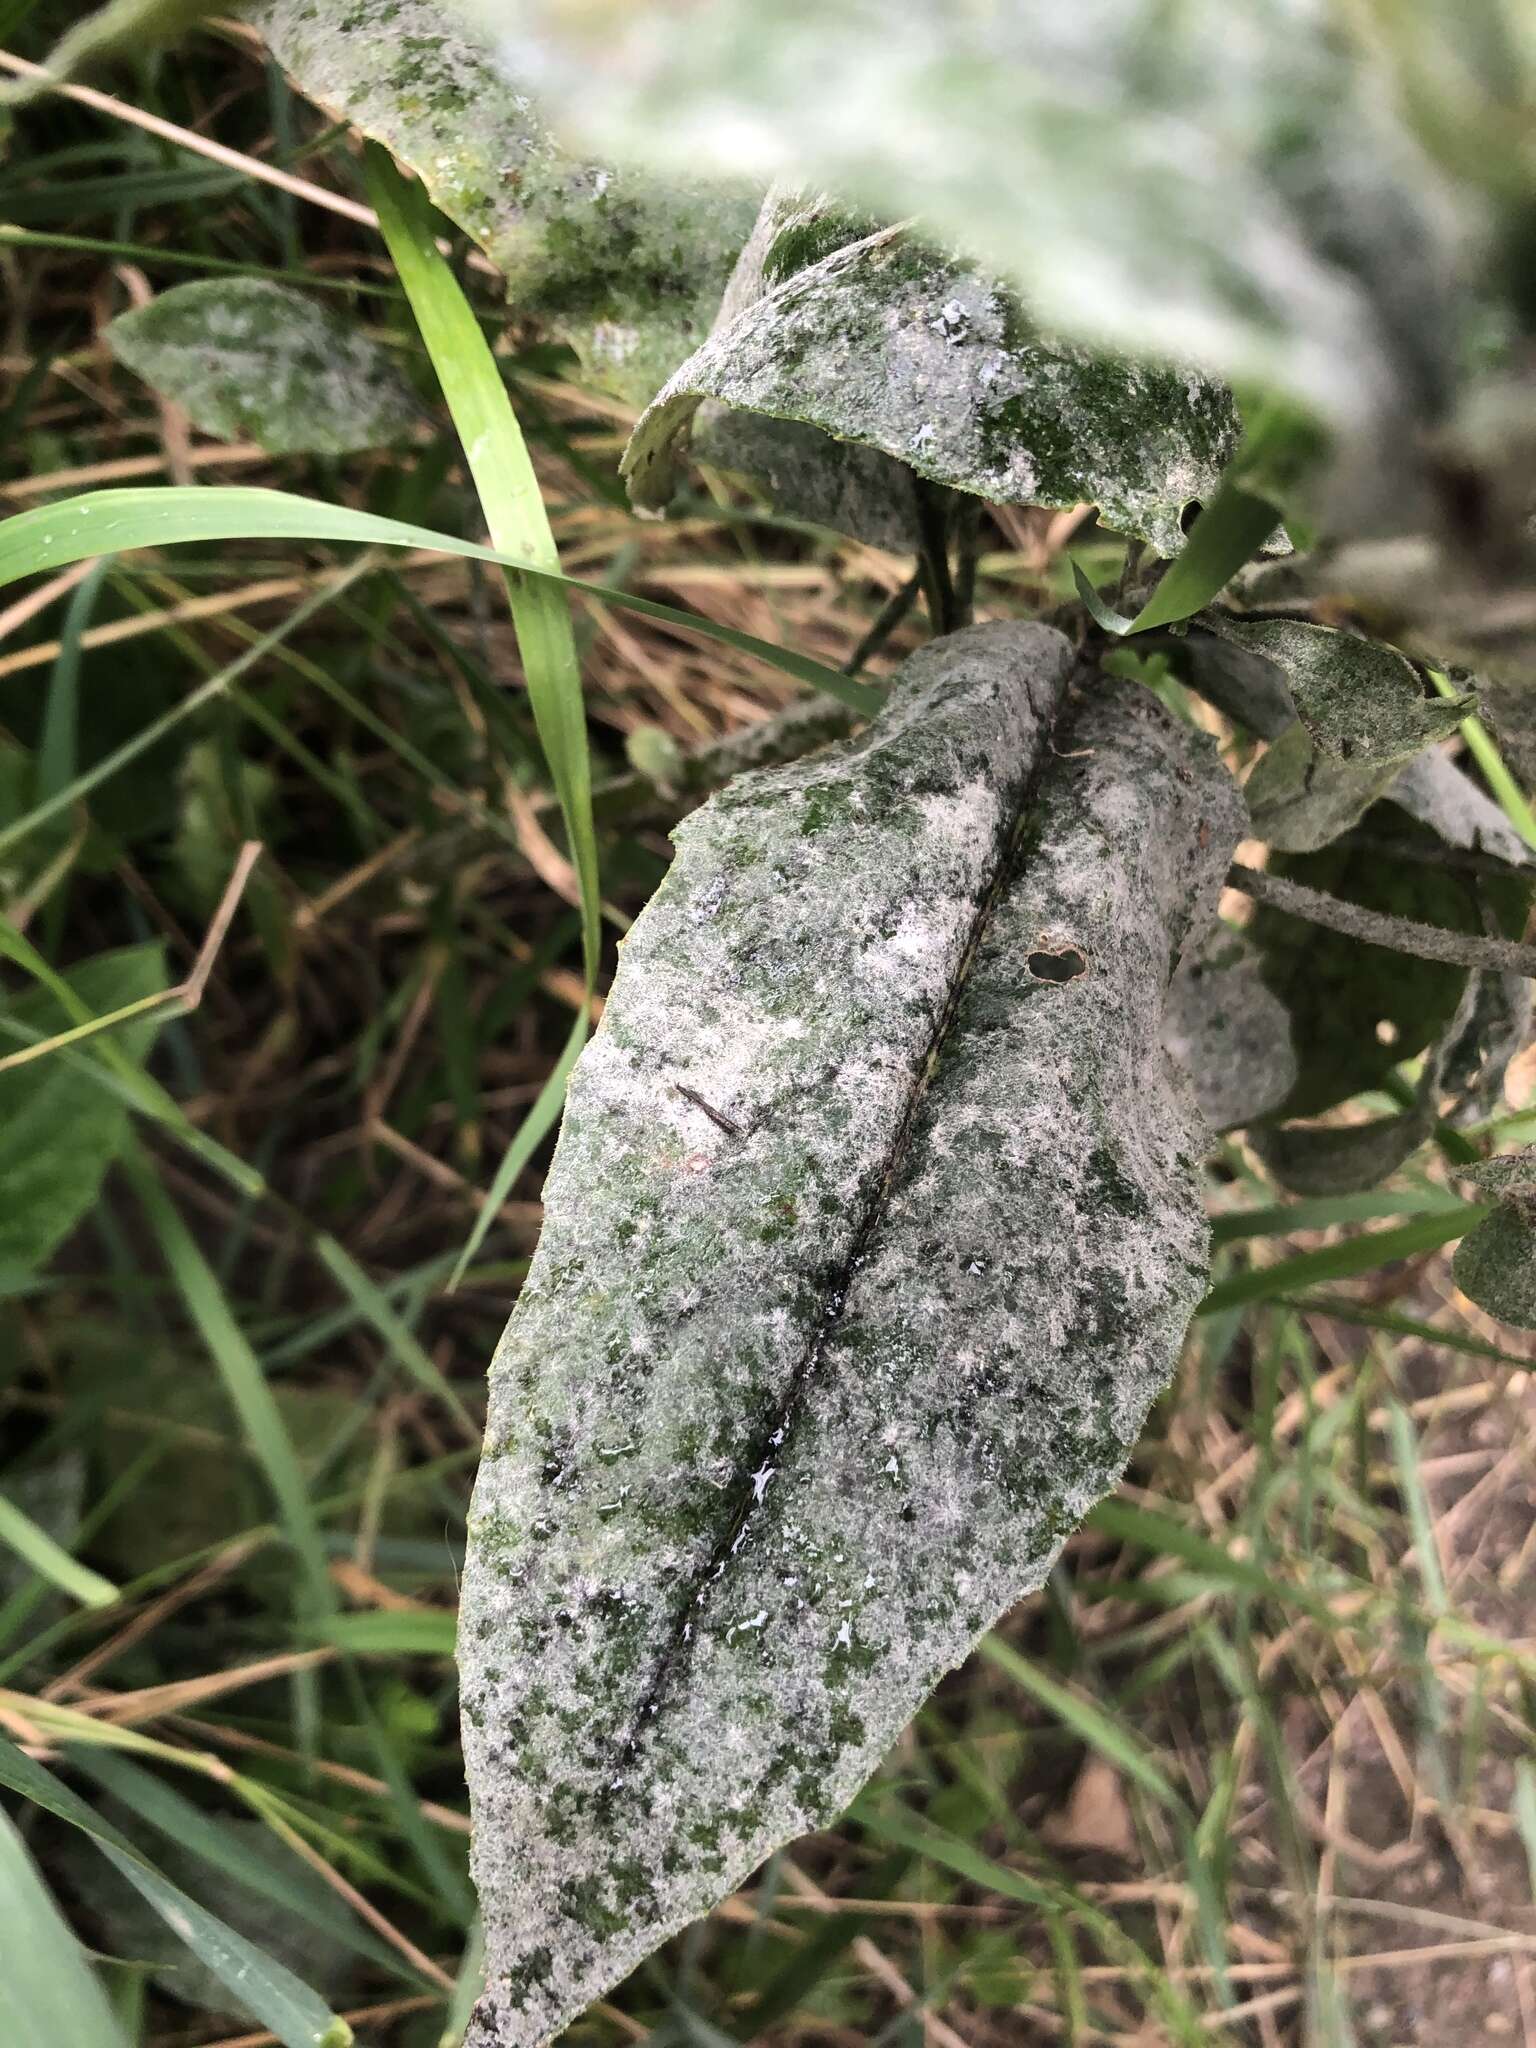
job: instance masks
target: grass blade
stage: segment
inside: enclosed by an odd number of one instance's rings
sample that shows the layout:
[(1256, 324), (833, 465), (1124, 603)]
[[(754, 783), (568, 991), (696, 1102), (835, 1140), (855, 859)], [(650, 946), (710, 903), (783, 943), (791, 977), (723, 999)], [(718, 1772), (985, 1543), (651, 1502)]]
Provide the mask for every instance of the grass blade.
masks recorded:
[[(405, 289), (460, 438), (493, 543), (501, 553), (558, 574), (558, 553), (533, 465), (498, 367), (477, 319), (434, 239), (425, 193), (402, 176), (385, 150), (371, 143), (366, 153), (369, 187), (395, 267)], [(581, 678), (567, 601), (556, 584), (509, 569), (506, 580), (533, 716), (563, 815), (580, 888), (587, 985), (595, 987), (601, 948), (599, 868), (591, 801), (591, 770)]]
[(242, 2009), (248, 2010), (288, 2048), (349, 2048), (354, 2036), (346, 2022), (336, 2017), (309, 1987), (170, 1882), (119, 1833), (93, 1813), (83, 1799), (0, 1735), (0, 1783), (86, 1834), (160, 1917), (233, 1994)]
[(128, 1154), (126, 1162), (137, 1195), (175, 1283), (219, 1373), (274, 1496), (288, 1539), (305, 1572), (310, 1611), (327, 1612), (336, 1604), (320, 1533), (306, 1482), (274, 1398), (253, 1350), (232, 1314), (216, 1276), (143, 1155)]
[(78, 1940), (66, 1924), (10, 1819), (0, 1810), (0, 2038), (11, 2048), (125, 2048), (124, 2038)]
[(451, 1292), (460, 1284), (508, 1195), (537, 1148), (559, 1119), (571, 1070), (586, 1041), (589, 1028), (589, 1015), (585, 1009), (579, 1012), (565, 1048), (506, 1151), (449, 1279), (447, 1290)]
[(1262, 1301), (1274, 1302), (1303, 1288), (1349, 1277), (1437, 1248), (1464, 1235), (1492, 1211), (1489, 1204), (1463, 1204), (1434, 1213), (1394, 1229), (1371, 1233), (1232, 1276), (1213, 1287), (1195, 1312), (1201, 1317), (1231, 1307)]
[(978, 1647), (982, 1655), (1089, 1746), (1137, 1784), (1168, 1811), (1192, 1829), (1192, 1819), (1182, 1799), (1152, 1759), (1094, 1703), (1065, 1688), (995, 1635), (988, 1635)]
[(84, 1607), (101, 1608), (112, 1604), (119, 1598), (118, 1589), (102, 1576), (84, 1566), (0, 1492), (0, 1545), (13, 1551), (37, 1573)]
[(761, 660), (813, 689), (824, 690), (869, 717), (884, 703), (883, 693), (791, 650), (627, 591), (589, 583), (462, 539), (381, 515), (259, 487), (154, 486), (96, 491), (13, 515), (0, 523), (0, 588), (34, 574), (109, 553), (195, 542), (286, 539), (429, 550), (510, 569), (716, 641)]

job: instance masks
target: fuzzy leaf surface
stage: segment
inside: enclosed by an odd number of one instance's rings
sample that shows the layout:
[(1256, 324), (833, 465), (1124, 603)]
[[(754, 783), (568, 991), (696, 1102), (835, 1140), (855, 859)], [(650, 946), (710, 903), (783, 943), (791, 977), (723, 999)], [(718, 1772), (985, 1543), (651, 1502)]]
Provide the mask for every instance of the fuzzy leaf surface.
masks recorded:
[[(1099, 354), (1043, 336), (1012, 289), (893, 230), (884, 229), (792, 270), (722, 327), (672, 376), (639, 422), (623, 461), (633, 499), (640, 507), (664, 507), (675, 487), (675, 445), (703, 400), (813, 426), (836, 439), (897, 459), (927, 479), (996, 501), (1064, 508), (1091, 501), (1111, 528), (1149, 540), (1165, 556), (1179, 552), (1183, 507), (1211, 493), (1237, 439), (1231, 395), (1191, 373)], [(779, 239), (802, 231), (791, 221)]]
[(1172, 960), (1208, 927), (1243, 812), (1215, 750), (1137, 687), (1096, 679), (1067, 699), (1072, 650), (1048, 628), (1008, 622), (940, 640), (906, 663), (891, 703), (863, 739), (812, 760), (742, 778), (679, 826), (676, 864), (627, 939), (603, 1025), (574, 1073), (539, 1253), (494, 1365), (487, 1447), (474, 1498), (460, 1637), (466, 1751), (490, 1963), (471, 2041), (506, 2048), (543, 2041), (783, 1842), (840, 1812), (932, 1687), (1004, 1609), (1040, 1583), (1070, 1530), (1119, 1473), (1205, 1283), (1206, 1231), (1194, 1171), (1208, 1131), (1158, 1037)]
[(227, 440), (252, 439), (271, 454), (346, 454), (399, 443), (416, 424), (422, 412), (392, 353), (352, 322), (326, 311), (304, 293), (264, 279), (214, 279), (174, 287), (109, 324), (106, 336), (116, 357), (161, 395), (181, 405), (199, 429)]
[(422, 0), (269, 0), (255, 16), (276, 57), (304, 94), (385, 146), (420, 176), (435, 204), (467, 233), (505, 276), (514, 312), (537, 315), (575, 347), (592, 382), (638, 405), (646, 402), (680, 360), (706, 336), (737, 254), (751, 231), (760, 189), (732, 176), (704, 182), (686, 170), (657, 176), (568, 154), (551, 132), (523, 75), (465, 9)]
[[(884, 220), (912, 216), (1020, 289), (1050, 331), (1287, 391), (1392, 459), (1388, 423), (1444, 389), (1464, 310), (1455, 297), (1454, 251), (1477, 197), (1446, 198), (1448, 179), (1406, 124), (1396, 64), (1434, 62), (1412, 48), (1417, 21), (1360, 27), (1314, 0), (1237, 11), (1209, 0), (1169, 9), (1140, 0), (1015, 0), (959, 11), (944, 0), (716, 0), (707, 9), (607, 0), (459, 0), (478, 14), (566, 132), (591, 147), (668, 167), (809, 179)], [(1468, 106), (1497, 106), (1505, 79), (1485, 76), (1459, 38), (1453, 63)], [(1509, 165), (1507, 148), (1486, 158), (1490, 178)]]

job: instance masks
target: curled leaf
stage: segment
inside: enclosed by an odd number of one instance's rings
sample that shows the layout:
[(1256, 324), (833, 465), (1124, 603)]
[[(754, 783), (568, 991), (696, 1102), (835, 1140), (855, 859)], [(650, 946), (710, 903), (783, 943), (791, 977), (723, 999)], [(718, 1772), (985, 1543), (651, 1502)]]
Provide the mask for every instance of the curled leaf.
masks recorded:
[(622, 465), (637, 505), (663, 508), (675, 488), (677, 443), (703, 400), (806, 424), (899, 460), (923, 477), (988, 499), (1064, 508), (1091, 501), (1113, 529), (1148, 540), (1165, 556), (1179, 551), (1183, 507), (1211, 492), (1237, 437), (1229, 394), (1191, 373), (1099, 355), (1043, 336), (1013, 290), (893, 229), (886, 228), (792, 270), (716, 332), (668, 381), (636, 427)]
[(729, 177), (706, 183), (686, 173), (655, 176), (568, 154), (553, 137), (527, 85), (465, 8), (417, 0), (269, 0), (255, 16), (275, 55), (303, 93), (384, 145), (420, 176), (435, 204), (465, 231), (505, 276), (513, 308), (521, 316), (536, 315), (575, 347), (592, 382), (641, 405), (707, 332), (736, 257), (753, 224), (759, 189)]
[(1414, 667), (1394, 649), (1352, 633), (1301, 620), (1280, 618), (1256, 620), (1221, 619), (1216, 629), (1221, 636), (1271, 664), (1283, 680), (1309, 738), (1320, 755), (1355, 764), (1402, 764), (1432, 743), (1453, 733), (1472, 700), (1427, 696)]
[(267, 280), (224, 278), (177, 286), (111, 322), (105, 333), (115, 356), (161, 395), (181, 405), (199, 429), (227, 440), (252, 439), (271, 454), (342, 454), (395, 444), (411, 433), (423, 411), (390, 350), (352, 322), (323, 309), (304, 293)]
[(1256, 834), (1284, 852), (1314, 852), (1347, 831), (1395, 782), (1406, 763), (1455, 730), (1469, 700), (1426, 699), (1415, 669), (1397, 651), (1352, 634), (1294, 619), (1239, 620), (1216, 620), (1218, 637), (1267, 664), (1296, 707), (1296, 723), (1279, 732), (1250, 774), (1245, 790)]
[(939, 641), (907, 663), (891, 703), (864, 739), (812, 761), (743, 778), (683, 824), (673, 870), (629, 935), (602, 1027), (574, 1073), (538, 1254), (494, 1366), (487, 1447), (474, 1499), (460, 1636), (466, 1747), (488, 1947), (487, 1987), (469, 2038), (481, 2048), (540, 2043), (785, 1840), (836, 1815), (934, 1684), (1004, 1608), (1041, 1581), (1071, 1528), (1118, 1474), (1204, 1285), (1206, 1237), (1194, 1170), (1204, 1131), (1186, 1084), (1157, 1043), (1171, 960), (1208, 926), (1242, 811), (1212, 748), (1133, 686), (1093, 683), (1054, 724), (1073, 654), (1049, 629), (1015, 622)]

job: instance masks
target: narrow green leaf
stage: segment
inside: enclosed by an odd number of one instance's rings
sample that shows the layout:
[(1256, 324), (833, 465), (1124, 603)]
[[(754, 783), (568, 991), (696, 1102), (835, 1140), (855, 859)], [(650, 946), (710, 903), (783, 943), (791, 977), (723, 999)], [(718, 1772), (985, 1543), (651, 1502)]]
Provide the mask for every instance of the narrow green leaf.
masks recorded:
[(988, 1636), (980, 1643), (978, 1652), (1083, 1741), (1170, 1812), (1192, 1828), (1194, 1822), (1182, 1797), (1144, 1749), (1095, 1702), (1069, 1690), (994, 1634)]
[(91, 492), (0, 520), (0, 589), (27, 576), (103, 554), (198, 541), (292, 539), (431, 550), (508, 568), (673, 626), (685, 628), (761, 660), (814, 689), (824, 690), (868, 717), (880, 708), (885, 693), (791, 650), (632, 593), (567, 577), (548, 567), (403, 521), (278, 491), (242, 487), (160, 486)]
[(1100, 1502), (1088, 1515), (1085, 1525), (1117, 1540), (1135, 1544), (1157, 1555), (1178, 1557), (1234, 1589), (1298, 1607), (1331, 1624), (1333, 1618), (1326, 1602), (1300, 1587), (1277, 1578), (1252, 1559), (1236, 1558), (1228, 1548), (1167, 1515), (1112, 1497)]
[(72, 1762), (100, 1782), (117, 1801), (217, 1872), (270, 1904), (324, 1928), (330, 1937), (357, 1954), (411, 1982), (421, 1981), (403, 1967), (399, 1953), (370, 1932), (352, 1911), (313, 1870), (285, 1848), (286, 1868), (249, 1853), (239, 1836), (227, 1833), (223, 1825), (162, 1779), (115, 1751), (76, 1743), (68, 1751)]
[(373, 1611), (332, 1615), (310, 1626), (308, 1633), (349, 1652), (368, 1655), (452, 1657), (455, 1649), (457, 1617), (447, 1610), (416, 1611)]
[(1400, 1401), (1393, 1397), (1387, 1404), (1388, 1428), (1414, 1542), (1414, 1554), (1427, 1608), (1437, 1616), (1445, 1614), (1450, 1606), (1433, 1527), (1433, 1521), (1420, 1470), (1417, 1436), (1412, 1419)]
[(528, 1111), (501, 1160), (492, 1183), (450, 1276), (447, 1291), (452, 1292), (461, 1282), (517, 1180), (538, 1147), (560, 1118), (570, 1074), (585, 1044), (590, 1027), (589, 1012), (584, 1008), (579, 1012), (560, 1058)]
[(119, 1598), (118, 1589), (101, 1575), (84, 1566), (2, 1493), (0, 1493), (0, 1545), (10, 1549), (42, 1576), (84, 1607), (99, 1608), (111, 1605)]
[(125, 2048), (124, 2038), (80, 1943), (64, 1920), (12, 1821), (0, 1810), (0, 2038), (8, 2048)]
[(217, 1278), (147, 1160), (141, 1155), (130, 1155), (128, 1164), (135, 1191), (159, 1244), (166, 1264), (201, 1335), (275, 1497), (286, 1534), (304, 1570), (310, 1609), (326, 1613), (336, 1602), (310, 1493), (280, 1412), (253, 1350), (233, 1315)]
[[(407, 182), (381, 147), (370, 143), (366, 156), (370, 189), (391, 255), (415, 315), (460, 438), (494, 545), (504, 554), (558, 575), (558, 553), (536, 474), (501, 375), (484, 334), (436, 242), (422, 188)], [(580, 886), (588, 986), (596, 985), (601, 943), (598, 855), (591, 806), (591, 771), (581, 677), (567, 601), (554, 584), (508, 572), (507, 587), (534, 719), (558, 797)]]
[[(1197, 518), (1184, 547), (1128, 630), (1135, 635), (1187, 619), (1208, 605), (1273, 532), (1279, 517), (1276, 507), (1266, 499), (1255, 496), (1227, 476)], [(1241, 450), (1233, 463), (1242, 461)]]
[[(0, 1735), (0, 1783), (86, 1834), (120, 1873), (233, 1994), (238, 2003), (289, 2048), (350, 2048), (352, 2033), (306, 1985), (170, 1882), (118, 1831), (100, 1818), (67, 1786)], [(64, 2048), (65, 2036), (46, 2047)]]
[(1424, 1217), (1394, 1229), (1372, 1233), (1235, 1275), (1213, 1286), (1197, 1310), (1199, 1316), (1251, 1302), (1274, 1301), (1316, 1284), (1351, 1277), (1436, 1248), (1464, 1235), (1492, 1211), (1489, 1204), (1465, 1204)]

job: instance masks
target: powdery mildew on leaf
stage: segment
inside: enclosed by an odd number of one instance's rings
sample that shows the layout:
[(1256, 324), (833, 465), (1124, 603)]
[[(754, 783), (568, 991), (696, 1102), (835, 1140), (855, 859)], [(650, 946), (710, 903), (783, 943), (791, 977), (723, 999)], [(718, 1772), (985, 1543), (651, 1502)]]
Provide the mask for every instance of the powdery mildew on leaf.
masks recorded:
[(1164, 1020), (1164, 1045), (1189, 1074), (1201, 1111), (1214, 1130), (1224, 1131), (1243, 1126), (1277, 1108), (1295, 1085), (1298, 1069), (1287, 1010), (1262, 980), (1262, 959), (1238, 930), (1219, 924), (1204, 944), (1189, 951), (1171, 985)]
[(1536, 1329), (1536, 1146), (1486, 1162), (1461, 1175), (1485, 1195), (1497, 1198), (1493, 1213), (1461, 1242), (1453, 1261), (1453, 1276), (1465, 1294), (1489, 1313), (1517, 1327)]
[(888, 709), (864, 739), (815, 760), (743, 778), (680, 826), (675, 866), (627, 940), (602, 1028), (574, 1074), (538, 1253), (494, 1366), (487, 1446), (473, 1506), (460, 1635), (466, 1749), (490, 1961), (470, 2040), (484, 2048), (541, 2042), (783, 1842), (839, 1812), (930, 1689), (1002, 1610), (1041, 1582), (1067, 1534), (1120, 1471), (1205, 1283), (1206, 1231), (1194, 1171), (1208, 1133), (1158, 1034), (1172, 961), (1209, 926), (1242, 808), (1213, 748), (1133, 686), (1092, 681), (1052, 730), (1073, 654), (1048, 628), (1016, 623), (971, 629), (912, 657)]
[(1109, 527), (1148, 540), (1165, 556), (1178, 553), (1183, 506), (1210, 494), (1237, 437), (1230, 395), (1195, 374), (1102, 355), (1042, 337), (1011, 289), (894, 231), (884, 229), (796, 270), (743, 309), (670, 378), (637, 426), (622, 464), (637, 505), (664, 507), (675, 485), (675, 445), (703, 399), (799, 422), (899, 459), (922, 476), (1000, 502), (1064, 507), (1094, 502)]
[(390, 445), (408, 436), (422, 411), (390, 351), (355, 324), (324, 310), (302, 292), (261, 279), (214, 279), (175, 287), (110, 323), (106, 336), (117, 358), (161, 394), (182, 406), (199, 429), (228, 440), (251, 439), (271, 453), (344, 454)]
[[(917, 479), (905, 462), (861, 442), (839, 439), (804, 420), (741, 409), (706, 399), (688, 425), (690, 444), (698, 460), (745, 476), (780, 514), (809, 521), (895, 552), (916, 553), (923, 543)], [(873, 223), (852, 221), (825, 197), (779, 186), (769, 192), (730, 278), (710, 338), (726, 330), (773, 286), (837, 248), (863, 238)]]
[(1170, 11), (1116, 0), (1004, 0), (966, 8), (941, 0), (720, 0), (704, 7), (604, 0), (462, 0), (478, 10), (568, 129), (652, 162), (812, 178), (887, 219), (920, 213), (936, 232), (1020, 286), (1052, 330), (1287, 390), (1369, 445), (1377, 476), (1406, 450), (1385, 430), (1417, 415), (1454, 354), (1466, 311), (1457, 299), (1444, 183), (1406, 133), (1389, 35), (1365, 33), (1324, 0), (1275, 0), (1260, 8), (1191, 0)]
[(464, 9), (416, 0), (270, 0), (255, 16), (276, 57), (305, 94), (386, 146), (420, 176), (435, 203), (470, 236), (505, 275), (515, 312), (538, 315), (576, 348), (592, 381), (638, 405), (646, 402), (682, 357), (705, 337), (734, 261), (753, 224), (759, 189), (727, 178), (707, 182), (619, 170), (569, 155), (552, 136), (536, 104)]

